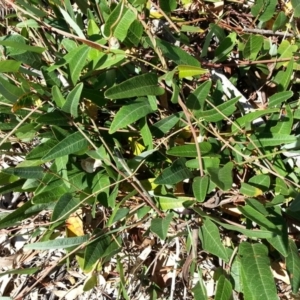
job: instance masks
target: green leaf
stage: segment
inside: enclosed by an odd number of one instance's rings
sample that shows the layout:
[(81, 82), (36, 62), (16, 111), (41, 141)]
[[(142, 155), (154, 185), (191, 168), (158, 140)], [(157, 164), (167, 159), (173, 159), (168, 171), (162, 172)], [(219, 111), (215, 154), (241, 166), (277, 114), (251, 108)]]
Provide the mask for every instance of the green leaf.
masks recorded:
[(270, 185), (271, 181), (270, 182), (270, 177), (269, 175), (261, 174), (260, 175), (256, 175), (250, 178), (249, 180), (249, 184), (253, 185), (253, 186), (257, 187), (263, 191), (264, 192), (269, 192)]
[(159, 204), (160, 208), (163, 210), (168, 210), (173, 209), (180, 208), (184, 207), (183, 204), (185, 202), (190, 199), (186, 197), (175, 198), (174, 196), (162, 195), (154, 195), (154, 196)]
[[(21, 275), (25, 274), (26, 275), (31, 275), (35, 273), (41, 269), (43, 267), (34, 267), (32, 268), (18, 269), (10, 270), (3, 272), (0, 273), (0, 277), (6, 275), (18, 274)], [(10, 300), (13, 298), (7, 297), (0, 297), (0, 300)]]
[(299, 16), (300, 18), (300, 4), (298, 0), (291, 0), (291, 3), (294, 10), (294, 17), (298, 18)]
[(209, 183), (209, 177), (206, 175), (202, 176), (204, 177), (195, 177), (193, 183), (192, 187), (194, 195), (197, 200), (197, 201), (202, 202), (205, 200), (207, 194)]
[[(193, 294), (194, 298), (194, 300), (199, 300), (208, 299), (207, 294), (207, 292), (206, 287), (204, 283), (201, 275), (199, 275), (198, 277), (199, 279), (197, 280), (199, 280), (191, 290)], [(198, 273), (202, 274), (201, 272)]]
[(110, 135), (111, 134), (115, 132), (121, 128), (123, 128), (130, 124), (131, 124), (140, 119), (144, 117), (153, 111), (147, 98), (139, 98), (129, 104), (127, 104), (123, 105), (117, 113), (114, 118), (109, 130)]
[(98, 238), (88, 245), (85, 250), (84, 257), (84, 270), (86, 271), (90, 271), (95, 263), (101, 258), (104, 257), (109, 256), (117, 252), (118, 251), (121, 244), (121, 239), (110, 236), (105, 235)]
[(137, 20), (133, 20), (135, 21), (130, 25), (127, 35), (127, 37), (126, 42), (127, 40), (129, 41), (136, 47), (138, 46), (140, 41), (143, 34), (143, 27), (141, 23)]
[(203, 118), (205, 121), (210, 122), (217, 122), (223, 120), (224, 120), (224, 115), (229, 116), (233, 114), (233, 113), (236, 109), (235, 105), (236, 103), (239, 99), (239, 97), (236, 97), (219, 105), (215, 108), (208, 110), (195, 113), (198, 118)]
[(9, 102), (14, 103), (21, 97), (24, 95), (23, 89), (16, 87), (16, 85), (10, 83), (6, 80), (4, 78), (0, 77), (0, 94), (9, 101)]
[(134, 97), (153, 95), (161, 95), (164, 93), (164, 89), (158, 86), (158, 76), (153, 73), (149, 73), (137, 76), (136, 76), (106, 90), (105, 97), (112, 99), (122, 99)]
[(283, 29), (288, 22), (288, 19), (286, 15), (285, 16), (285, 12), (281, 11), (280, 11), (277, 16), (275, 21), (272, 27), (272, 29), (274, 32), (278, 30)]
[(119, 40), (123, 42), (127, 36), (128, 32), (129, 29), (132, 23), (136, 20), (136, 16), (134, 12), (131, 10), (126, 8), (124, 9), (123, 10), (122, 16), (119, 20), (114, 28), (114, 32), (113, 35)]
[(287, 144), (292, 143), (296, 141), (296, 137), (292, 135), (282, 134), (273, 133), (272, 135), (268, 134), (257, 136), (252, 136), (250, 137), (254, 145), (252, 143), (248, 145), (248, 149), (252, 150), (253, 149), (255, 148), (255, 144), (258, 148), (262, 148), (272, 146), (277, 146), (283, 144)]
[(87, 147), (88, 143), (84, 136), (79, 132), (74, 132), (76, 133), (71, 134), (65, 138), (52, 148), (52, 149), (41, 159), (45, 161), (47, 160), (51, 160), (56, 158), (74, 153), (83, 149)]
[(180, 48), (160, 39), (156, 39), (156, 43), (158, 48), (163, 52), (161, 53), (176, 64), (179, 65), (184, 65), (200, 67), (200, 64), (198, 60)]
[(44, 155), (50, 151), (50, 149), (54, 147), (59, 142), (56, 140), (50, 139), (44, 143), (39, 145), (31, 150), (27, 155), (26, 158), (28, 160), (32, 160), (41, 159)]
[(277, 124), (270, 129), (271, 132), (277, 134), (290, 134), (292, 130), (293, 124), (293, 114), (289, 105), (286, 105), (286, 113), (287, 114), (279, 116), (279, 120), (277, 122)]
[(72, 194), (69, 193), (63, 194), (57, 202), (55, 206), (52, 214), (51, 221), (54, 222), (61, 219), (61, 218), (66, 219), (67, 219), (70, 214), (75, 210), (78, 209), (78, 205), (79, 203), (78, 199), (74, 198), (73, 198)]
[(229, 280), (222, 274), (219, 278), (217, 282), (216, 288), (215, 299), (230, 300), (232, 299), (232, 286)]
[(227, 59), (228, 56), (236, 45), (236, 38), (237, 36), (235, 32), (232, 32), (223, 40), (217, 48), (215, 52), (215, 57), (213, 60), (213, 62), (221, 62)]
[(152, 125), (150, 129), (153, 135), (159, 138), (160, 138), (175, 126), (178, 122), (180, 118), (181, 114), (179, 113), (175, 113), (165, 118), (163, 118), (157, 122)]
[(234, 290), (239, 293), (243, 292), (242, 291), (241, 282), (241, 264), (240, 257), (236, 256), (233, 261), (230, 271), (230, 275), (233, 279), (234, 283)]
[(39, 167), (18, 167), (14, 168), (10, 168), (2, 169), (1, 172), (6, 174), (18, 176), (18, 177), (28, 179), (40, 179), (43, 177), (44, 173), (44, 172), (43, 168)]
[(79, 47), (74, 49), (70, 52), (64, 57), (67, 62), (68, 62), (69, 66), (69, 70), (72, 83), (74, 85), (76, 84), (80, 76), (82, 70), (86, 63), (86, 60), (90, 49), (87, 45), (83, 45)]
[(212, 254), (215, 255), (220, 258), (226, 262), (230, 261), (229, 260), (227, 252), (221, 241), (220, 234), (218, 228), (212, 221), (207, 218), (207, 219), (204, 220), (203, 224), (200, 228), (200, 232), (199, 233), (202, 243), (203, 250), (207, 251)]
[(258, 211), (252, 207), (248, 205), (247, 205), (243, 207), (238, 207), (239, 211), (246, 217), (252, 221), (256, 222), (259, 225), (265, 228), (278, 234), (280, 234), (280, 233), (277, 227), (262, 214)]
[[(298, 248), (295, 243), (292, 239), (289, 239), (288, 255), (286, 258), (286, 264), (287, 270), (289, 275), (293, 293), (296, 294), (298, 293), (300, 285), (300, 260), (298, 250)], [(299, 8), (300, 10), (300, 5)]]
[(36, 122), (39, 123), (47, 125), (67, 126), (71, 126), (71, 123), (69, 118), (63, 113), (60, 111), (56, 110), (51, 112), (50, 112), (42, 115), (36, 119)]
[(212, 81), (211, 80), (207, 80), (209, 81), (206, 81), (197, 87), (195, 91), (194, 91), (190, 94), (189, 95), (187, 99), (187, 103), (186, 104), (189, 109), (194, 110), (199, 110), (203, 109), (206, 99), (210, 91), (212, 85)]
[(291, 91), (281, 91), (283, 92), (276, 93), (273, 95), (269, 97), (269, 102), (268, 106), (269, 108), (278, 106), (279, 105), (280, 105), (292, 97), (294, 93)]
[(233, 163), (232, 162), (228, 162), (228, 163), (224, 165), (224, 167), (219, 169), (215, 168), (208, 168), (207, 170), (210, 176), (212, 182), (216, 184), (221, 190), (225, 191), (230, 189), (232, 185), (233, 181), (232, 172), (233, 167)]
[(256, 0), (255, 5), (254, 4), (251, 8), (251, 12), (255, 18), (259, 16), (259, 21), (264, 22), (269, 21), (273, 16), (277, 4), (277, 0)]
[[(183, 157), (197, 157), (198, 155), (195, 144), (186, 144), (188, 145), (176, 146), (168, 150), (167, 153), (169, 155)], [(201, 154), (201, 155), (205, 155), (211, 152), (212, 147), (210, 143), (208, 142), (201, 142), (200, 144), (199, 142), (199, 147)]]
[(44, 191), (37, 194), (32, 198), (32, 203), (37, 204), (43, 204), (53, 202), (58, 200), (62, 195), (66, 193), (67, 190), (65, 186), (62, 181), (62, 180), (57, 181), (60, 186), (56, 186), (56, 187), (49, 190)]
[(175, 184), (185, 179), (190, 178), (193, 176), (192, 172), (188, 169), (186, 168), (185, 164), (186, 160), (183, 158), (179, 158), (169, 167), (163, 170), (161, 174), (155, 179), (154, 183), (157, 184)]
[(59, 6), (58, 7), (59, 9), (64, 18), (64, 19), (80, 38), (85, 39), (85, 36), (80, 28), (77, 24), (68, 13)]
[(22, 189), (21, 189), (26, 180), (25, 179), (21, 179), (19, 180), (18, 180), (8, 184), (3, 185), (5, 186), (0, 187), (0, 194), (3, 194), (8, 193), (14, 191), (22, 191)]
[(294, 60), (292, 56), (289, 62), (285, 71), (280, 71), (276, 74), (274, 79), (273, 80), (274, 82), (278, 84), (278, 90), (279, 92), (286, 91), (290, 83), (292, 76), (293, 72)]
[(239, 254), (241, 258), (241, 267), (247, 282), (249, 289), (247, 289), (247, 294), (244, 290), (244, 297), (252, 299), (262, 299), (273, 300), (278, 298), (275, 284), (274, 279), (270, 267), (270, 260), (268, 256), (268, 251), (266, 246), (262, 244), (251, 244), (247, 242), (242, 242), (239, 247)]
[(110, 14), (107, 20), (106, 20), (103, 32), (106, 38), (114, 36), (113, 35), (113, 31), (121, 17), (124, 10), (126, 11), (128, 9), (125, 7), (123, 2), (119, 2), (118, 4)]
[[(279, 59), (288, 58), (292, 59), (288, 62), (280, 62), (276, 63), (276, 67), (274, 68), (278, 69), (282, 66), (285, 66), (292, 63), (290, 62), (293, 62), (293, 54), (298, 50), (298, 46), (297, 45), (289, 44), (291, 43), (287, 40), (283, 40), (279, 46), (278, 51), (278, 52), (280, 55)], [(285, 79), (290, 81), (291, 77), (287, 78)]]
[(234, 125), (236, 124), (235, 123), (241, 128), (243, 128), (251, 124), (251, 122), (261, 117), (262, 116), (275, 112), (277, 112), (280, 110), (278, 109), (275, 108), (271, 109), (267, 109), (251, 112), (237, 119), (232, 125), (232, 132), (234, 133), (239, 131), (238, 127)]
[(65, 102), (66, 101), (61, 92), (58, 86), (56, 86), (56, 85), (52, 87), (52, 96), (56, 104), (59, 108), (62, 108)]
[(274, 248), (284, 257), (288, 257), (288, 235), (286, 223), (286, 220), (282, 217), (280, 208), (278, 207), (274, 207), (273, 209), (272, 207), (273, 213), (268, 218), (268, 220), (274, 224), (275, 224), (277, 229), (280, 234), (279, 234), (274, 237), (267, 239), (267, 240), (272, 246)]
[(18, 72), (21, 65), (21, 62), (13, 60), (7, 60), (3, 61), (0, 61), (0, 73), (9, 72)]
[[(23, 42), (19, 41), (6, 40), (2, 40), (1, 42), (0, 40), (0, 45), (7, 46), (5, 47), (13, 48), (8, 50), (10, 51), (16, 49), (18, 50), (16, 51), (20, 51), (18, 54), (21, 54), (26, 52), (27, 51), (28, 51), (40, 54), (44, 52), (47, 49), (45, 48), (35, 46), (31, 46), (27, 45)], [(17, 53), (17, 52), (11, 52), (10, 55), (17, 55)]]
[(177, 1), (175, 0), (159, 0), (159, 5), (162, 10), (167, 13), (169, 13), (176, 9), (177, 5)]
[(39, 250), (59, 249), (63, 249), (78, 246), (88, 241), (89, 239), (89, 235), (83, 235), (85, 236), (76, 237), (64, 238), (60, 238), (53, 240), (41, 242), (31, 243), (33, 244), (28, 244), (24, 246), (24, 249)]
[(83, 287), (83, 291), (86, 292), (98, 286), (98, 276), (95, 274), (90, 274), (85, 281)]
[(252, 197), (256, 197), (263, 194), (263, 192), (258, 188), (251, 185), (247, 183), (242, 182), (241, 184), (240, 193), (244, 195)]
[(184, 78), (189, 77), (206, 74), (209, 73), (209, 70), (198, 67), (186, 65), (178, 65), (179, 77), (180, 79)]
[(173, 214), (171, 213), (166, 216), (167, 217), (161, 218), (156, 218), (152, 219), (150, 227), (150, 230), (158, 236), (161, 240), (165, 240), (166, 239), (169, 227), (170, 224), (173, 217)]
[(253, 35), (251, 34), (248, 39), (246, 43), (243, 51), (243, 55), (244, 59), (255, 60), (258, 54), (262, 47), (264, 39), (263, 36), (259, 35)]
[(78, 108), (81, 95), (83, 87), (83, 83), (81, 83), (74, 87), (74, 88), (68, 95), (66, 101), (63, 106), (62, 108), (62, 112), (63, 111), (70, 114), (74, 117), (77, 118), (78, 116)]

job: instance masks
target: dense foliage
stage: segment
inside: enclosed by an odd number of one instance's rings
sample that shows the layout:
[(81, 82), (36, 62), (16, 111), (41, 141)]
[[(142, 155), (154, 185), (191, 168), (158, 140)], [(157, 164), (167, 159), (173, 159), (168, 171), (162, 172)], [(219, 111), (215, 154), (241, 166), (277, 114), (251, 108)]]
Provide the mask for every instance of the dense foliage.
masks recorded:
[[(300, 266), (298, 234), (300, 218), (299, 101), (299, 38), (297, 34), (300, 12), (298, 1), (258, 0), (254, 1), (132, 0), (49, 1), (35, 0), (3, 1), (1, 28), (0, 93), (1, 170), (0, 177), (2, 200), (0, 227), (3, 231), (2, 247), (7, 248), (14, 262), (3, 271), (2, 277), (33, 276), (37, 280), (19, 290), (6, 289), (5, 296), (22, 299), (40, 286), (47, 276), (62, 265), (79, 270), (84, 278), (81, 292), (96, 291), (102, 281), (113, 282), (109, 291), (101, 285), (101, 293), (120, 299), (135, 299), (143, 295), (148, 299), (271, 299), (289, 299), (297, 296), (300, 283)], [(52, 251), (60, 248), (61, 256), (54, 260), (37, 258), (40, 251)], [(22, 235), (24, 242), (22, 248), (17, 250), (15, 242)], [(24, 256), (16, 261), (20, 250)], [(9, 240), (11, 247), (4, 246)]]

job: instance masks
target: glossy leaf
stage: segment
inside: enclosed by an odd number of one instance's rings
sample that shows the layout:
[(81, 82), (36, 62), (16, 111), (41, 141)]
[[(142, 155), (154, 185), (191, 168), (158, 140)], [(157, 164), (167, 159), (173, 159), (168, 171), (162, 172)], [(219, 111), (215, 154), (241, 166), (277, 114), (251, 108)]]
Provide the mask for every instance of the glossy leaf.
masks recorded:
[(278, 112), (279, 110), (275, 108), (271, 109), (267, 109), (251, 112), (237, 119), (232, 125), (232, 132), (238, 132), (239, 130), (239, 128), (234, 124), (236, 123), (239, 127), (243, 129), (244, 127), (249, 125), (255, 120), (261, 117), (262, 116), (273, 113), (274, 112)]
[(273, 207), (273, 213), (267, 219), (277, 226), (277, 230), (281, 233), (277, 235), (272, 238), (266, 240), (272, 245), (273, 249), (274, 248), (284, 257), (288, 257), (288, 233), (285, 219), (282, 216), (279, 207)]
[(122, 99), (142, 96), (155, 95), (161, 95), (164, 93), (164, 89), (158, 86), (158, 78), (155, 74), (151, 73), (147, 73), (142, 75), (136, 76), (106, 90), (105, 95), (107, 98), (114, 99)]
[(234, 98), (219, 105), (215, 108), (208, 110), (202, 111), (198, 113), (197, 112), (197, 117), (202, 118), (206, 121), (209, 122), (215, 122), (219, 121), (224, 120), (224, 116), (231, 116), (236, 109), (235, 105), (239, 98)]
[(186, 105), (187, 105), (188, 108), (192, 110), (198, 110), (203, 109), (205, 102), (206, 99), (210, 92), (210, 90), (212, 85), (212, 81), (208, 80), (209, 81), (206, 81), (197, 87), (195, 91), (194, 91), (188, 96)]
[(78, 117), (78, 110), (79, 102), (80, 100), (83, 87), (83, 83), (80, 83), (69, 93), (64, 104), (62, 108), (63, 111), (70, 114), (74, 117)]
[(85, 39), (85, 36), (82, 31), (78, 25), (72, 18), (68, 13), (68, 12), (64, 10), (60, 7), (58, 7), (65, 20), (69, 25), (76, 33), (79, 37)]
[(115, 116), (112, 123), (110, 127), (109, 133), (111, 134), (117, 131), (118, 129), (123, 128), (130, 124), (131, 124), (147, 115), (153, 111), (147, 98), (138, 98), (138, 99), (131, 103), (122, 106)]
[[(186, 144), (188, 145), (176, 146), (167, 151), (168, 156), (169, 155), (181, 157), (197, 157), (198, 155), (195, 144)], [(199, 148), (202, 155), (206, 155), (206, 154), (210, 153), (210, 152), (212, 148), (211, 144), (207, 142), (202, 142), (200, 143), (199, 144)]]
[(159, 121), (153, 124), (150, 129), (153, 135), (154, 135), (157, 137), (161, 137), (174, 127), (178, 122), (180, 118), (180, 114), (176, 113), (174, 114), (172, 114), (172, 115), (162, 119)]
[(269, 98), (269, 107), (274, 107), (280, 105), (293, 96), (293, 92), (291, 91), (284, 91), (282, 92), (276, 93)]
[(128, 32), (129, 29), (132, 23), (136, 20), (136, 16), (132, 10), (125, 8), (124, 10), (123, 8), (122, 16), (114, 28), (114, 34), (113, 32), (114, 37), (115, 37), (121, 41), (124, 41), (127, 36)]
[(270, 134), (266, 135), (256, 136), (251, 136), (251, 139), (254, 144), (255, 145), (251, 144), (248, 145), (248, 149), (253, 149), (256, 147), (255, 146), (259, 148), (274, 146), (277, 146), (283, 144), (287, 144), (292, 143), (296, 141), (296, 137), (292, 135), (273, 133), (275, 134), (269, 135)]
[(280, 234), (280, 233), (276, 226), (270, 221), (262, 214), (252, 207), (248, 205), (246, 205), (246, 206), (238, 208), (245, 217), (246, 215), (246, 217), (267, 229), (271, 231), (273, 231), (278, 234)]
[(220, 43), (215, 52), (215, 57), (213, 60), (213, 62), (220, 62), (224, 61), (232, 50), (236, 45), (236, 37), (237, 37), (235, 32), (231, 33)]
[(175, 184), (185, 179), (190, 178), (193, 176), (192, 172), (188, 169), (186, 168), (185, 164), (186, 160), (183, 158), (179, 158), (169, 167), (163, 170), (161, 174), (156, 178), (154, 182), (157, 184)]
[(245, 59), (254, 60), (255, 60), (258, 54), (262, 47), (264, 39), (263, 40), (263, 36), (259, 35), (250, 35), (245, 45), (243, 52), (243, 56)]
[(83, 67), (85, 66), (87, 57), (90, 50), (90, 48), (84, 45), (75, 49), (71, 52), (67, 54), (65, 58), (68, 63), (69, 67), (70, 75), (73, 85), (77, 85), (76, 84), (81, 74)]
[(187, 198), (182, 198), (184, 197), (179, 198), (173, 197), (175, 196), (161, 195), (154, 195), (159, 205), (162, 210), (167, 210), (179, 208), (184, 208), (183, 203), (187, 201), (189, 199)]
[(194, 76), (201, 75), (209, 73), (209, 71), (200, 67), (191, 66), (185, 65), (179, 65), (178, 68), (179, 74), (179, 78), (185, 78)]
[(45, 160), (43, 161), (50, 160), (63, 156), (71, 154), (86, 148), (88, 144), (88, 143), (84, 136), (79, 132), (76, 132), (71, 134), (65, 138), (56, 145), (41, 159)]
[(199, 202), (203, 202), (204, 201), (206, 197), (209, 184), (209, 177), (205, 175), (206, 176), (200, 177), (195, 177), (192, 186), (194, 195)]
[(200, 64), (198, 60), (180, 48), (160, 39), (156, 39), (156, 43), (159, 48), (166, 57), (174, 62), (175, 64), (180, 65), (186, 65), (200, 67)]

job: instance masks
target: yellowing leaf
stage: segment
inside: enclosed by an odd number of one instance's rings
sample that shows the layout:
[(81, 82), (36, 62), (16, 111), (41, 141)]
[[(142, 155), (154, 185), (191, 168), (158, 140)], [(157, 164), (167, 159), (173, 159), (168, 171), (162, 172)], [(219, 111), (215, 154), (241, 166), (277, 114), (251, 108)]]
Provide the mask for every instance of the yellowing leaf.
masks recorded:
[(79, 213), (74, 213), (76, 214), (72, 214), (66, 221), (67, 232), (67, 236), (70, 237), (82, 236), (84, 235), (83, 226), (82, 220), (78, 214)]
[(179, 77), (180, 78), (184, 78), (189, 77), (206, 74), (210, 71), (206, 70), (208, 69), (204, 69), (200, 67), (191, 66), (187, 65), (178, 65)]
[(131, 149), (134, 155), (136, 155), (136, 156), (141, 154), (145, 149), (145, 148), (142, 144), (138, 143), (136, 139), (134, 139), (131, 137), (128, 138), (128, 139), (130, 142)]

